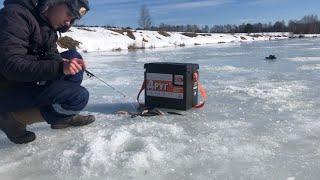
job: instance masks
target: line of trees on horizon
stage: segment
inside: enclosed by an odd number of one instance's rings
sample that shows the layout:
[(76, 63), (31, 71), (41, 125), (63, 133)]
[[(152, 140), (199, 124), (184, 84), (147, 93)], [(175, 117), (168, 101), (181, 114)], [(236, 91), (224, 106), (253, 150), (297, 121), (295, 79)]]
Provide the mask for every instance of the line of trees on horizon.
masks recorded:
[(192, 24), (184, 25), (171, 25), (162, 23), (158, 26), (152, 26), (151, 16), (148, 9), (146, 5), (142, 5), (140, 12), (140, 17), (138, 21), (139, 29), (148, 30), (164, 31), (179, 32), (183, 32), (206, 33), (249, 33), (272, 32), (291, 32), (295, 34), (316, 34), (320, 33), (320, 22), (317, 15), (308, 15), (304, 16), (301, 20), (291, 20), (287, 23), (284, 21), (278, 21), (273, 24), (271, 22), (266, 24), (267, 23), (256, 23), (252, 24), (250, 23), (238, 25), (233, 25), (229, 24), (225, 25), (215, 25), (211, 27), (207, 25), (200, 27), (197, 25), (190, 25)]
[[(295, 34), (320, 34), (320, 22), (317, 15), (306, 15), (300, 20), (291, 20), (287, 23), (284, 21), (278, 21), (274, 23), (252, 23), (254, 24), (248, 23), (246, 24), (244, 23), (240, 25), (233, 25), (229, 24), (225, 25), (216, 25), (210, 26), (206, 25), (201, 27), (197, 25), (171, 25), (162, 23), (158, 26), (151, 26), (148, 30), (166, 31), (173, 32), (184, 32), (207, 33), (250, 33), (273, 32), (291, 32)], [(145, 28), (140, 28), (143, 29)]]
[(171, 25), (162, 23), (158, 26), (152, 26), (151, 16), (147, 7), (148, 6), (142, 5), (140, 12), (140, 17), (138, 21), (139, 29), (146, 30), (162, 31), (177, 32), (183, 32), (206, 33), (250, 33), (273, 32), (291, 32), (295, 34), (316, 34), (320, 33), (320, 22), (317, 15), (308, 15), (304, 16), (301, 20), (291, 20), (287, 23), (284, 21), (278, 21), (274, 23), (256, 23), (252, 24), (250, 23), (238, 25), (233, 25), (229, 24), (225, 25), (215, 25), (211, 27), (207, 25), (200, 27), (197, 25), (190, 25), (192, 24), (184, 25)]
[[(305, 15), (302, 19), (298, 20), (291, 20), (287, 23), (284, 21), (278, 21), (274, 23), (250, 23), (238, 25), (233, 25), (229, 24), (225, 25), (215, 25), (211, 26), (207, 25), (203, 26), (195, 25), (187, 24), (189, 25), (171, 25), (162, 23), (158, 26), (151, 26), (151, 18), (149, 17), (145, 20), (141, 19), (139, 20), (140, 26), (136, 29), (139, 30), (166, 31), (171, 32), (183, 32), (206, 33), (251, 33), (274, 32), (291, 32), (295, 34), (320, 34), (320, 21), (317, 15)], [(101, 26), (107, 28), (118, 28), (120, 27), (108, 26)], [(142, 14), (149, 16), (148, 12), (143, 12)], [(130, 27), (126, 27), (125, 29), (133, 29)], [(77, 26), (85, 26), (83, 25), (74, 25)], [(145, 27), (141, 26), (144, 23)], [(97, 25), (93, 27), (98, 27)]]
[[(137, 30), (167, 31), (170, 32), (182, 32), (205, 33), (251, 33), (274, 32), (291, 32), (295, 34), (320, 34), (320, 22), (317, 15), (305, 15), (302, 19), (298, 20), (290, 20), (287, 24), (284, 20), (273, 23), (269, 22), (270, 23), (245, 23), (238, 25), (226, 24), (228, 25), (214, 25), (210, 26), (208, 25), (202, 26), (189, 24), (185, 25), (175, 25), (162, 23), (157, 26), (152, 26), (152, 21), (151, 16), (148, 9), (146, 5), (141, 5), (140, 16), (138, 20), (138, 26)], [(102, 26), (108, 28), (119, 28), (112, 26)], [(133, 29), (130, 27), (126, 27), (125, 29)], [(85, 26), (83, 25), (75, 25), (78, 26)]]

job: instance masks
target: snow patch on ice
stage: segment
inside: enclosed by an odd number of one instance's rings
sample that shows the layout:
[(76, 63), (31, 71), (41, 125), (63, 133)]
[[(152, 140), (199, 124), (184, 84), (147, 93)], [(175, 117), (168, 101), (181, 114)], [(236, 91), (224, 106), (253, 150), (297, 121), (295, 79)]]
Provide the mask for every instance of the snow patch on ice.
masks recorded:
[(302, 71), (309, 70), (320, 70), (320, 64), (316, 64), (310, 65), (312, 64), (308, 65), (305, 65), (298, 67), (298, 70), (304, 70)]
[(306, 48), (309, 50), (320, 50), (320, 47), (314, 47), (312, 48)]
[(241, 157), (247, 161), (254, 160), (258, 160), (263, 157), (269, 157), (275, 154), (275, 152), (268, 148), (262, 145), (252, 144), (248, 144), (244, 145), (240, 145), (236, 147), (232, 153), (235, 157)]
[(214, 53), (209, 53), (205, 55), (210, 56), (220, 56), (224, 57), (233, 56), (239, 56), (246, 55), (249, 53), (247, 52), (216, 52)]
[(320, 57), (295, 57), (293, 58), (288, 58), (288, 60), (296, 62), (315, 62), (320, 61)]
[(241, 86), (239, 85), (230, 85), (226, 87), (223, 91), (225, 93), (229, 94), (233, 94), (236, 96), (243, 97), (243, 95), (247, 95), (249, 97), (254, 98), (258, 98), (272, 104), (278, 104), (282, 106), (282, 108), (288, 109), (297, 108), (297, 106), (303, 105), (300, 103), (296, 102), (295, 103), (293, 98), (302, 93), (308, 89), (307, 87), (303, 85), (303, 83), (297, 81), (291, 82), (275, 82), (269, 81), (271, 82), (260, 82), (256, 84), (250, 85)]
[(132, 84), (132, 80), (130, 78), (126, 77), (117, 77), (112, 80), (108, 82), (112, 85), (120, 85), (118, 86), (123, 85), (121, 86), (125, 85), (129, 85)]
[(313, 45), (313, 43), (291, 43), (293, 44), (288, 44), (288, 46), (306, 46)]
[[(88, 177), (97, 176), (114, 172), (116, 172), (118, 167), (134, 169), (138, 172), (143, 172), (153, 166), (153, 163), (160, 163), (168, 158), (170, 158), (161, 146), (163, 140), (170, 140), (173, 138), (179, 138), (183, 133), (184, 130), (174, 125), (169, 125), (153, 122), (135, 122), (137, 123), (120, 126), (110, 127), (104, 130), (103, 129), (99, 130), (95, 133), (89, 133), (85, 138), (86, 144), (87, 144), (83, 155), (81, 159), (81, 166), (84, 178)], [(69, 155), (73, 153), (68, 151), (64, 153)], [(176, 146), (173, 143), (172, 146)]]
[(210, 72), (222, 72), (239, 73), (245, 73), (252, 72), (248, 69), (232, 66), (216, 66), (206, 65), (202, 67), (204, 68), (203, 69)]
[(149, 63), (154, 62), (162, 62), (161, 58), (153, 57), (143, 57), (145, 58), (140, 58), (135, 61), (138, 62)]
[(224, 129), (241, 128), (248, 128), (251, 124), (247, 122), (244, 122), (232, 120), (227, 120), (229, 121), (225, 121), (219, 122), (220, 121), (213, 123), (210, 127), (213, 129)]

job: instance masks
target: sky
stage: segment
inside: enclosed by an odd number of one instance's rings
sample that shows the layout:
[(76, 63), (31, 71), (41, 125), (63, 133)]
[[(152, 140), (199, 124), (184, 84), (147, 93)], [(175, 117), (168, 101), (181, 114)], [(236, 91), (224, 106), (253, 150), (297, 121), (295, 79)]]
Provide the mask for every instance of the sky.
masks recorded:
[[(313, 14), (320, 16), (320, 0), (242, 0), (89, 0), (91, 8), (91, 11), (77, 24), (92, 25), (105, 25), (125, 27), (129, 26), (134, 28), (138, 26), (138, 22), (141, 6), (146, 5), (149, 9), (153, 25), (159, 25), (160, 23), (173, 24), (195, 24), (201, 26), (208, 25), (233, 24), (252, 23), (259, 22), (266, 23), (281, 20), (287, 21), (291, 19), (299, 20), (305, 15)], [(2, 5), (3, 0), (0, 0)]]

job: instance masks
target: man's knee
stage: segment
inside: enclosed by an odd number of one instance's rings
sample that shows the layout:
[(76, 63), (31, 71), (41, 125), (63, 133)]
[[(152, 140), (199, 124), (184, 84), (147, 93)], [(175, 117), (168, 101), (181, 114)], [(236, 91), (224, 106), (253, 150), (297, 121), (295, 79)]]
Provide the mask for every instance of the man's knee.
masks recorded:
[(75, 58), (82, 59), (82, 57), (80, 53), (78, 51), (74, 50), (70, 50), (63, 52), (60, 54), (63, 58), (67, 59), (71, 59)]
[(79, 85), (70, 85), (70, 83), (64, 83), (65, 85), (63, 89), (53, 96), (49, 98), (51, 99), (51, 98), (55, 99), (52, 103), (51, 105), (47, 105), (40, 107), (40, 110), (45, 119), (49, 124), (53, 124), (57, 122), (73, 116), (79, 113), (85, 108), (88, 102), (89, 98), (89, 93), (87, 89)]
[(76, 86), (70, 86), (67, 88), (65, 90), (62, 95), (60, 95), (62, 101), (61, 103), (57, 102), (57, 104), (59, 104), (63, 107), (69, 110), (75, 111), (79, 111), (83, 110), (86, 106), (89, 100), (89, 93), (87, 89), (79, 85), (74, 85)]
[(88, 90), (85, 88), (81, 86), (77, 87), (79, 88), (78, 93), (78, 97), (81, 102), (80, 101), (78, 108), (79, 106), (79, 110), (83, 110), (86, 106), (88, 103), (90, 95)]
[[(83, 69), (82, 71), (81, 71), (74, 75), (69, 75), (64, 77), (64, 81), (65, 80), (79, 84), (81, 84), (83, 79), (84, 73)], [(75, 58), (82, 59), (82, 57), (80, 53), (75, 50), (67, 50), (69, 51), (62, 52), (61, 55), (63, 58), (71, 60), (71, 59)]]
[(81, 71), (76, 74), (74, 75), (65, 76), (64, 80), (67, 81), (74, 83), (77, 83), (75, 84), (80, 85), (82, 83), (84, 75), (84, 71)]
[(74, 110), (76, 111), (81, 110), (85, 107), (88, 102), (89, 98), (89, 93), (87, 89), (78, 84), (69, 81), (59, 80), (61, 81), (56, 81), (54, 82), (43, 91), (36, 99), (37, 105), (44, 106), (52, 104), (57, 104), (67, 109)]

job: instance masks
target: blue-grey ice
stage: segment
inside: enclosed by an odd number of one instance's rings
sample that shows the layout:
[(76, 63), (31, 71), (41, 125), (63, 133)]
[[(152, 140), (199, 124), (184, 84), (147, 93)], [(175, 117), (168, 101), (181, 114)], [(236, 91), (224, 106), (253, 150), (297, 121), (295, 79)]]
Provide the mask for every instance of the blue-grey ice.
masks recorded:
[[(319, 179), (320, 175), (320, 55), (320, 38), (243, 43), (236, 43), (180, 48), (170, 48), (130, 52), (105, 52), (83, 54), (89, 70), (104, 79), (113, 86), (129, 95), (130, 99), (125, 99), (95, 79), (86, 79), (83, 84), (91, 93), (91, 99), (84, 113), (90, 113), (97, 116), (97, 122), (86, 127), (54, 131), (45, 123), (29, 126), (37, 135), (37, 140), (27, 145), (15, 145), (9, 142), (1, 132), (0, 137), (0, 179), (108, 179), (112, 180), (133, 179), (158, 180), (187, 179), (247, 179)], [(147, 118), (132, 118), (114, 114), (120, 110), (131, 110), (130, 103), (134, 102), (143, 80), (143, 64), (150, 62), (175, 62), (196, 63), (200, 65), (200, 78), (207, 91), (209, 98), (204, 109), (182, 112), (187, 116), (177, 116), (171, 115)], [(263, 58), (274, 53), (277, 57), (277, 61), (267, 61)]]

